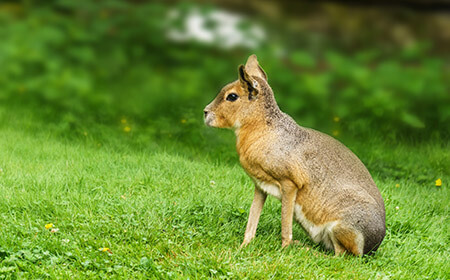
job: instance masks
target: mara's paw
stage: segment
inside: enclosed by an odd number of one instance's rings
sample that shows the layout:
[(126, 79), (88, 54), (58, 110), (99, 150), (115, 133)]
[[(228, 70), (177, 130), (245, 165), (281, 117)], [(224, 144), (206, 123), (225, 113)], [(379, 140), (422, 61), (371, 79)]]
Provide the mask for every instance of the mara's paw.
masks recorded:
[(292, 244), (296, 243), (295, 242), (294, 240), (283, 240), (282, 243), (282, 248), (285, 248)]
[(249, 241), (244, 240), (240, 246), (239, 249), (241, 249), (247, 246), (247, 245), (251, 242)]
[(292, 240), (289, 242), (283, 242), (282, 244), (282, 248), (283, 248), (287, 247), (291, 245), (298, 246), (303, 246), (305, 245), (298, 240)]

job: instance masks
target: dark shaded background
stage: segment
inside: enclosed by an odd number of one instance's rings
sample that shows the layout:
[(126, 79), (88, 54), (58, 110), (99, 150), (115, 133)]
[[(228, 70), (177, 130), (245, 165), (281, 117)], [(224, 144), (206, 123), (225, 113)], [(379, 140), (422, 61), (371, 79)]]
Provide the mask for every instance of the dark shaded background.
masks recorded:
[(203, 140), (202, 110), (225, 84), (237, 78), (237, 68), (250, 54), (255, 53), (266, 71), (280, 107), (304, 126), (313, 127), (335, 136), (370, 137), (375, 134), (391, 140), (422, 141), (431, 139), (448, 142), (450, 132), (450, 1), (374, 1), (359, 5), (351, 1), (322, 1), (314, 3), (307, 1), (240, 1), (133, 1), (115, 0), (93, 1), (0, 1), (0, 103), (8, 107), (25, 109), (51, 123), (57, 124), (64, 134), (77, 133), (90, 124), (118, 126), (129, 132), (142, 135), (151, 140), (170, 138), (196, 144)]

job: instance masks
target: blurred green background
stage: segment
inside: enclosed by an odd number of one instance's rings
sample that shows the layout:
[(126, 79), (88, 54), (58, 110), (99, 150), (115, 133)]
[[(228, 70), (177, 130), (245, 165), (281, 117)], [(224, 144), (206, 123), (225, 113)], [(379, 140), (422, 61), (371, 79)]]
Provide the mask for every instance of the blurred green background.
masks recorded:
[(407, 0), (400, 6), (371, 5), (367, 6), (343, 5), (339, 3), (312, 3), (284, 1), (172, 1), (127, 1), (121, 0), (87, 1), (4, 1), (0, 3), (0, 104), (43, 119), (67, 135), (84, 133), (92, 123), (115, 127), (144, 140), (172, 139), (196, 145), (204, 144), (205, 136), (220, 138), (222, 134), (211, 132), (203, 126), (202, 111), (224, 85), (237, 78), (237, 68), (250, 54), (255, 53), (266, 72), (281, 109), (294, 117), (300, 125), (315, 128), (337, 137), (368, 137), (378, 135), (390, 140), (422, 141), (431, 139), (448, 142), (450, 135), (450, 13), (439, 9), (423, 9), (417, 3), (409, 8)]

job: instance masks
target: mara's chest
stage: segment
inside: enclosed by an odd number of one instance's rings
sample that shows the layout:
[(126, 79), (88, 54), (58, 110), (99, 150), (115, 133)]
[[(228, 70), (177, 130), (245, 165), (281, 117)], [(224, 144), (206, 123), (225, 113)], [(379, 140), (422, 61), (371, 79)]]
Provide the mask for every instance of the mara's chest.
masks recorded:
[[(255, 155), (243, 154), (245, 155), (240, 154), (240, 163), (243, 168), (248, 175), (258, 184), (265, 186), (275, 185), (276, 187), (276, 182), (278, 178), (277, 174), (273, 171), (275, 170), (268, 158), (264, 158), (264, 154), (260, 155)], [(273, 183), (267, 183), (271, 181)]]
[(263, 136), (257, 137), (254, 135), (244, 135), (240, 137), (239, 136), (236, 146), (237, 151), (239, 155), (240, 164), (249, 175), (253, 178), (259, 181), (271, 181), (267, 176), (266, 171), (270, 170), (270, 166), (267, 165), (270, 164), (271, 158), (270, 153), (269, 155), (270, 148), (268, 144), (270, 141)]
[(250, 148), (244, 152), (239, 154), (240, 163), (248, 175), (258, 182), (266, 182), (262, 184), (264, 185), (276, 184), (284, 179), (289, 177), (295, 169), (297, 163), (288, 156), (284, 155), (277, 155), (276, 151), (272, 150), (268, 147), (262, 147), (261, 145), (259, 149)]

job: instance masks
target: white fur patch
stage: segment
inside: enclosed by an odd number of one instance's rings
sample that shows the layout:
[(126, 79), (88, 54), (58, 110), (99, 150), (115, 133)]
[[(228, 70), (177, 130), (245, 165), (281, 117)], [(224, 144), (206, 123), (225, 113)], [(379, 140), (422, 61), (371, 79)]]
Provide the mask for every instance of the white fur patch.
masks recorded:
[(215, 114), (213, 112), (209, 112), (206, 116), (205, 120), (204, 118), (204, 123), (208, 126), (213, 127), (215, 126), (214, 121), (215, 123)]
[(333, 227), (339, 222), (335, 221), (320, 225), (316, 225), (312, 222), (308, 220), (305, 216), (302, 211), (302, 205), (296, 204), (294, 208), (295, 217), (296, 219), (310, 236), (313, 241), (317, 243), (323, 242), (326, 248), (334, 250), (334, 248), (331, 235), (333, 234), (332, 231)]
[(278, 186), (277, 185), (259, 181), (258, 180), (257, 184), (260, 189), (267, 194), (271, 195), (275, 197), (280, 200), (281, 200), (281, 192)]
[(233, 126), (234, 130), (235, 128), (236, 134), (237, 136), (239, 131), (239, 130), (241, 126), (241, 122), (240, 124), (239, 120), (236, 120)]

